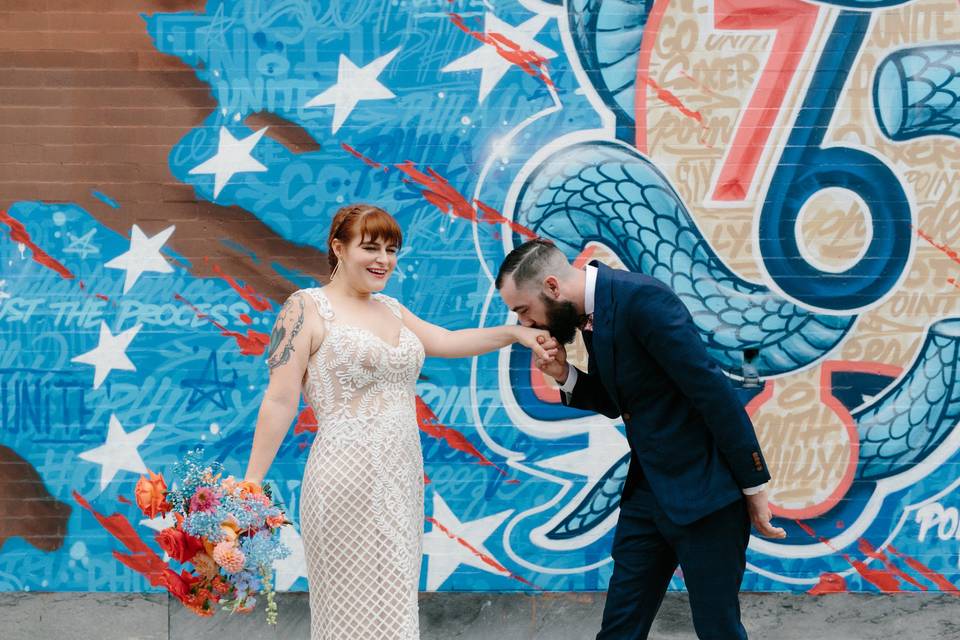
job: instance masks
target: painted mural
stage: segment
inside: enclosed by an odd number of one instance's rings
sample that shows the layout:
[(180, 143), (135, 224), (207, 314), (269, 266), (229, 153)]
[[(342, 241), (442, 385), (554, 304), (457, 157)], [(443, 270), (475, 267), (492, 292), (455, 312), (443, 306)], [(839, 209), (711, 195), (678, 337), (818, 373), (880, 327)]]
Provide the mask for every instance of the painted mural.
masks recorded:
[[(690, 309), (711, 354), (733, 379), (756, 425), (772, 473), (771, 496), (786, 541), (751, 540), (746, 591), (953, 591), (960, 582), (960, 215), (960, 8), (954, 0), (350, 0), (211, 0), (142, 7), (142, 15), (114, 15), (117, 46), (93, 46), (94, 64), (115, 64), (113, 74), (78, 71), (84, 56), (49, 60), (99, 111), (9, 108), (4, 145), (42, 160), (81, 165), (70, 175), (22, 169), (0, 184), (0, 590), (148, 590), (146, 582), (114, 559), (118, 543), (73, 496), (79, 493), (99, 512), (126, 516), (145, 540), (164, 523), (140, 518), (129, 500), (139, 473), (165, 470), (196, 445), (242, 475), (267, 371), (263, 360), (271, 324), (286, 294), (325, 282), (324, 243), (333, 212), (343, 203), (370, 200), (395, 214), (406, 233), (398, 269), (387, 290), (421, 317), (453, 329), (515, 321), (494, 292), (493, 275), (508, 250), (530, 237), (551, 237), (574, 261), (598, 260), (658, 277), (676, 290)], [(531, 368), (530, 352), (518, 348), (474, 359), (428, 361), (417, 386), (427, 482), (423, 590), (603, 590), (612, 570), (609, 554), (628, 457), (622, 424), (561, 406), (557, 388)], [(317, 419), (303, 410), (268, 476), (289, 513), (297, 514), (300, 478)], [(297, 526), (286, 533), (293, 554), (278, 565), (278, 589), (308, 588)], [(32, 88), (28, 55), (23, 53), (5, 82), (15, 88)], [(164, 106), (171, 91), (190, 109)], [(67, 157), (56, 159), (55, 132)]]

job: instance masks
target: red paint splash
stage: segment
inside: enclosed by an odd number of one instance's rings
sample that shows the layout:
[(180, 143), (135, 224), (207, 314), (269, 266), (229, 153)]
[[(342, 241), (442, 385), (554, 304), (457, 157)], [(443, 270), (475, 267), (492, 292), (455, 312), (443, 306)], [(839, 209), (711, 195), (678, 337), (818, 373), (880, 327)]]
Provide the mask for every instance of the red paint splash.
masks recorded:
[[(658, 37), (660, 28), (670, 0), (655, 0), (650, 10), (643, 31), (637, 65), (637, 78), (648, 76), (654, 47)], [(647, 143), (648, 128), (647, 123), (647, 93), (645, 83), (637, 81), (635, 85), (635, 94), (634, 107), (636, 128), (635, 139), (635, 145), (641, 153), (648, 154)]]
[(706, 127), (703, 116), (700, 112), (690, 109), (674, 94), (661, 86), (655, 81), (647, 75), (639, 75), (638, 79), (654, 90), (658, 98), (667, 104), (676, 109), (685, 116), (696, 121), (701, 126)]
[(494, 467), (502, 476), (507, 476), (507, 472), (496, 465), (484, 456), (463, 434), (456, 430), (440, 424), (437, 417), (427, 404), (417, 395), (416, 402), (416, 409), (418, 424), (421, 431), (436, 439), (445, 441), (451, 448), (465, 453), (477, 459), (481, 465)]
[[(872, 569), (860, 560), (852, 558), (849, 554), (840, 554), (866, 581), (872, 584), (882, 591), (887, 592), (896, 592), (900, 591), (898, 578), (885, 571), (877, 569)], [(824, 544), (834, 552), (839, 551), (827, 538), (817, 535), (813, 529), (808, 525), (798, 520), (793, 521), (806, 533)]]
[(247, 314), (239, 314), (239, 318), (244, 324), (251, 325), (253, 322), (252, 318)]
[(949, 278), (948, 277), (947, 282), (952, 285), (956, 288), (960, 289), (960, 282), (953, 278)]
[(131, 505), (133, 504), (128, 498), (122, 495), (119, 495), (117, 499), (118, 499), (118, 501), (124, 504)]
[(423, 475), (423, 480), (425, 485), (428, 484), (429, 484), (432, 482), (428, 475), (425, 472)]
[(477, 219), (477, 212), (467, 201), (465, 197), (452, 187), (448, 181), (428, 166), (426, 173), (419, 171), (411, 160), (397, 166), (398, 169), (422, 186), (424, 189), (421, 193), (426, 200), (445, 213), (450, 213), (461, 218), (473, 221)]
[(10, 229), (8, 234), (11, 239), (28, 247), (31, 251), (33, 260), (39, 264), (58, 273), (64, 279), (71, 280), (75, 278), (74, 274), (62, 264), (44, 251), (33, 242), (24, 225), (4, 211), (0, 210), (0, 221), (6, 224)]
[(507, 61), (518, 66), (526, 73), (541, 80), (548, 86), (554, 86), (547, 73), (547, 59), (533, 51), (522, 49), (520, 45), (502, 34), (495, 32), (483, 33), (475, 31), (468, 26), (461, 15), (454, 13), (448, 13), (450, 20), (461, 30), (479, 42), (492, 46), (501, 57)]
[(900, 583), (896, 576), (886, 571), (879, 569), (872, 569), (863, 562), (853, 558), (847, 554), (842, 554), (843, 558), (868, 582), (872, 584), (882, 592), (901, 592)]
[(122, 514), (116, 513), (106, 516), (95, 511), (87, 501), (74, 490), (73, 495), (76, 501), (96, 518), (105, 529), (123, 543), (132, 553), (123, 553), (114, 549), (113, 556), (122, 564), (146, 577), (152, 586), (164, 587), (175, 597), (184, 602), (184, 596), (199, 579), (184, 569), (178, 574), (155, 552), (145, 544), (141, 537), (135, 532), (131, 524)]
[(476, 207), (483, 213), (479, 221), (494, 224), (504, 224), (510, 227), (510, 229), (516, 233), (529, 239), (534, 239), (538, 237), (536, 233), (524, 226), (507, 219), (500, 212), (479, 200), (475, 200)]
[(472, 554), (483, 562), (497, 571), (511, 578), (535, 589), (540, 590), (540, 588), (529, 581), (511, 572), (505, 567), (493, 558), (488, 555), (481, 552), (468, 541), (452, 532), (433, 517), (425, 517), (426, 521), (430, 523), (451, 539), (469, 550)]
[(208, 315), (202, 312), (194, 305), (188, 301), (179, 294), (174, 294), (175, 299), (189, 306), (194, 312), (199, 319), (206, 319), (221, 331), (222, 336), (234, 338), (239, 348), (240, 348), (241, 354), (246, 355), (258, 356), (263, 354), (270, 340), (270, 336), (264, 333), (248, 329), (246, 335), (228, 329), (214, 320)]
[(231, 276), (223, 272), (219, 265), (213, 264), (212, 269), (220, 278), (224, 280), (246, 301), (257, 311), (265, 311), (272, 310), (271, 302), (265, 297), (257, 293), (250, 284), (242, 286)]
[(825, 573), (820, 576), (818, 584), (806, 592), (811, 595), (822, 595), (836, 593), (841, 593), (847, 591), (847, 585), (845, 579), (840, 575), (833, 573)]
[(408, 161), (395, 166), (423, 188), (421, 192), (422, 196), (441, 211), (472, 222), (482, 222), (490, 224), (506, 224), (517, 233), (531, 239), (536, 238), (537, 234), (528, 228), (507, 219), (500, 212), (479, 200), (475, 200), (476, 208), (443, 177), (431, 168), (427, 167), (426, 172), (420, 171), (412, 161)]
[(888, 556), (883, 551), (879, 551), (873, 547), (870, 543), (863, 539), (859, 539), (858, 544), (858, 548), (866, 557), (881, 561), (889, 573), (913, 585), (922, 591), (926, 591), (927, 587), (919, 582), (915, 579), (904, 572), (892, 562)]
[(376, 169), (381, 169), (385, 172), (389, 171), (390, 168), (366, 156), (348, 144), (346, 143), (341, 143), (341, 147), (346, 151), (369, 166)]
[(939, 243), (921, 229), (917, 228), (916, 232), (918, 235), (943, 253), (954, 262), (960, 264), (960, 254), (948, 245)]
[(909, 566), (938, 587), (941, 592), (954, 596), (960, 597), (960, 589), (946, 578), (942, 575), (913, 558), (901, 552), (892, 545), (887, 546), (888, 550), (902, 560)]
[(114, 549), (113, 554), (116, 559), (133, 570), (145, 576), (153, 586), (165, 585), (164, 576), (169, 567), (142, 539), (136, 532), (126, 517), (119, 513), (106, 516), (94, 510), (87, 500), (77, 492), (73, 491), (73, 497), (82, 507), (90, 512), (106, 530), (127, 547), (132, 553), (127, 555)]
[(294, 434), (297, 435), (304, 433), (316, 433), (318, 430), (318, 420), (312, 408), (308, 406), (301, 411), (297, 418), (294, 429)]
[[(841, 555), (865, 580), (884, 592), (901, 592), (900, 578), (924, 591), (928, 589), (894, 565), (886, 554), (877, 550), (867, 541), (861, 538), (858, 541), (858, 548), (865, 556), (879, 561), (884, 565), (885, 570), (869, 568), (865, 563), (846, 554)], [(916, 560), (900, 552), (892, 545), (887, 545), (887, 549), (924, 577), (935, 584), (943, 592), (960, 597), (960, 589), (943, 576)], [(834, 552), (839, 551), (826, 538), (817, 535), (812, 528), (799, 520), (793, 521), (807, 534), (823, 543)]]

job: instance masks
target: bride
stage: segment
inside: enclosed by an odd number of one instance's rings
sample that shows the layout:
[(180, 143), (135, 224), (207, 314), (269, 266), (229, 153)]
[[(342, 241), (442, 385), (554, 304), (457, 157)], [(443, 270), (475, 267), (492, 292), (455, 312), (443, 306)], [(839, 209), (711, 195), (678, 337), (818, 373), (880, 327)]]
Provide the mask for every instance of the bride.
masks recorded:
[(329, 285), (294, 292), (282, 307), (272, 332), (268, 358), (270, 378), (259, 412), (245, 479), (259, 483), (263, 480), (298, 409), (301, 391), (316, 415), (319, 428), (308, 457), (302, 485), (299, 520), (309, 575), (312, 640), (418, 640), (419, 634), (417, 602), (423, 527), (423, 466), (415, 404), (415, 387), (425, 356), (456, 358), (482, 354), (518, 342), (533, 350), (538, 358), (552, 359), (555, 350), (545, 351), (537, 341), (549, 337), (545, 331), (517, 326), (450, 331), (420, 319), (394, 299), (380, 293), (395, 268), (403, 236), (395, 219), (378, 207), (360, 204), (343, 207), (334, 216), (327, 242), (331, 273)]

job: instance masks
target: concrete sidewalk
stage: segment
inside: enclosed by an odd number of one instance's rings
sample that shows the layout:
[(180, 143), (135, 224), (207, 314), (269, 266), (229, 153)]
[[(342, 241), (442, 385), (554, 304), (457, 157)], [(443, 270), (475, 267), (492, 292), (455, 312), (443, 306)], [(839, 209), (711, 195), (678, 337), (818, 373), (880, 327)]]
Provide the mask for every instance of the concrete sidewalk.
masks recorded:
[[(232, 638), (243, 640), (307, 640), (309, 636), (309, 614), (305, 593), (279, 595), (280, 623), (276, 628), (266, 628), (261, 610), (250, 616), (219, 616), (201, 620), (161, 594), (46, 593), (0, 593), (0, 639), (9, 640), (198, 640)], [(745, 624), (752, 639), (801, 640), (911, 640), (915, 639), (960, 640), (960, 599), (944, 595), (910, 594), (889, 595), (843, 594), (818, 597), (788, 594), (745, 594), (742, 598)], [(529, 595), (513, 594), (431, 593), (421, 595), (422, 640), (591, 640), (598, 629), (604, 594), (574, 593)], [(667, 640), (695, 640), (686, 594), (668, 594), (650, 638)]]

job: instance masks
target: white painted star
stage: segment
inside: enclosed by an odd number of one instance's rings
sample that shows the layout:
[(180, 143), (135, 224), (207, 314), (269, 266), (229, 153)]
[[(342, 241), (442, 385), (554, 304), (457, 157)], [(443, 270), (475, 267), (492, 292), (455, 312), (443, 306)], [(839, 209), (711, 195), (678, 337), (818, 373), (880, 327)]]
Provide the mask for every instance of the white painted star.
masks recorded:
[(98, 345), (92, 350), (84, 353), (71, 359), (71, 362), (93, 365), (95, 368), (93, 388), (98, 389), (112, 370), (136, 371), (136, 367), (127, 356), (125, 352), (134, 338), (142, 327), (141, 323), (114, 336), (105, 322), (101, 321)]
[[(432, 530), (425, 534), (423, 544), (423, 555), (428, 558), (427, 589), (432, 591), (438, 589), (455, 571), (462, 564), (498, 575), (507, 575), (478, 557), (477, 552), (487, 557), (493, 557), (483, 544), (502, 524), (514, 511), (508, 510), (468, 522), (461, 522), (449, 508), (437, 491), (433, 500), (433, 517), (446, 531), (432, 523)], [(475, 549), (477, 553), (473, 552), (457, 539), (462, 539)]]
[(626, 439), (614, 425), (607, 423), (594, 423), (589, 427), (587, 447), (565, 454), (537, 462), (540, 467), (588, 477), (588, 485), (597, 481), (618, 461), (629, 451), (629, 445)]
[(152, 518), (145, 518), (140, 520), (139, 524), (158, 532), (175, 525), (176, 523), (176, 518), (172, 511), (168, 513), (156, 516)]
[[(481, 75), (479, 91), (479, 101), (480, 105), (514, 64), (498, 53), (496, 47), (490, 44), (485, 44), (479, 48), (464, 56), (455, 60), (444, 67), (441, 72), (454, 72), (481, 69)], [(501, 35), (517, 44), (520, 49), (533, 52), (547, 60), (557, 56), (556, 52), (542, 45), (535, 40), (536, 35), (541, 31), (548, 21), (546, 16), (537, 15), (517, 26), (510, 25), (497, 17), (492, 13), (486, 13), (484, 17), (484, 34), (495, 33)]]
[(371, 62), (363, 68), (359, 67), (343, 54), (340, 55), (339, 61), (337, 83), (316, 96), (306, 103), (305, 107), (334, 105), (334, 113), (331, 130), (335, 134), (361, 100), (382, 100), (396, 97), (397, 96), (378, 80), (379, 76), (401, 49), (397, 48)]
[(242, 139), (236, 139), (226, 127), (220, 127), (218, 149), (215, 155), (189, 171), (189, 175), (214, 175), (214, 200), (218, 197), (222, 189), (233, 176), (238, 173), (267, 171), (267, 167), (251, 156), (251, 152), (267, 130), (267, 126)]
[(305, 553), (301, 536), (291, 524), (280, 529), (280, 541), (292, 552), (287, 557), (275, 562), (274, 567), (276, 572), (275, 587), (278, 591), (288, 591), (299, 577), (307, 577)]
[(175, 230), (175, 226), (170, 226), (149, 239), (135, 223), (132, 227), (130, 247), (128, 251), (114, 258), (104, 265), (108, 268), (126, 270), (123, 292), (125, 295), (144, 272), (170, 273), (174, 270), (164, 257), (160, 254), (160, 250)]
[(101, 472), (100, 485), (101, 491), (106, 488), (120, 469), (141, 474), (147, 473), (147, 469), (137, 449), (147, 438), (154, 428), (155, 424), (150, 424), (130, 433), (126, 433), (115, 415), (111, 414), (106, 442), (99, 447), (80, 453), (78, 458), (101, 465)]

